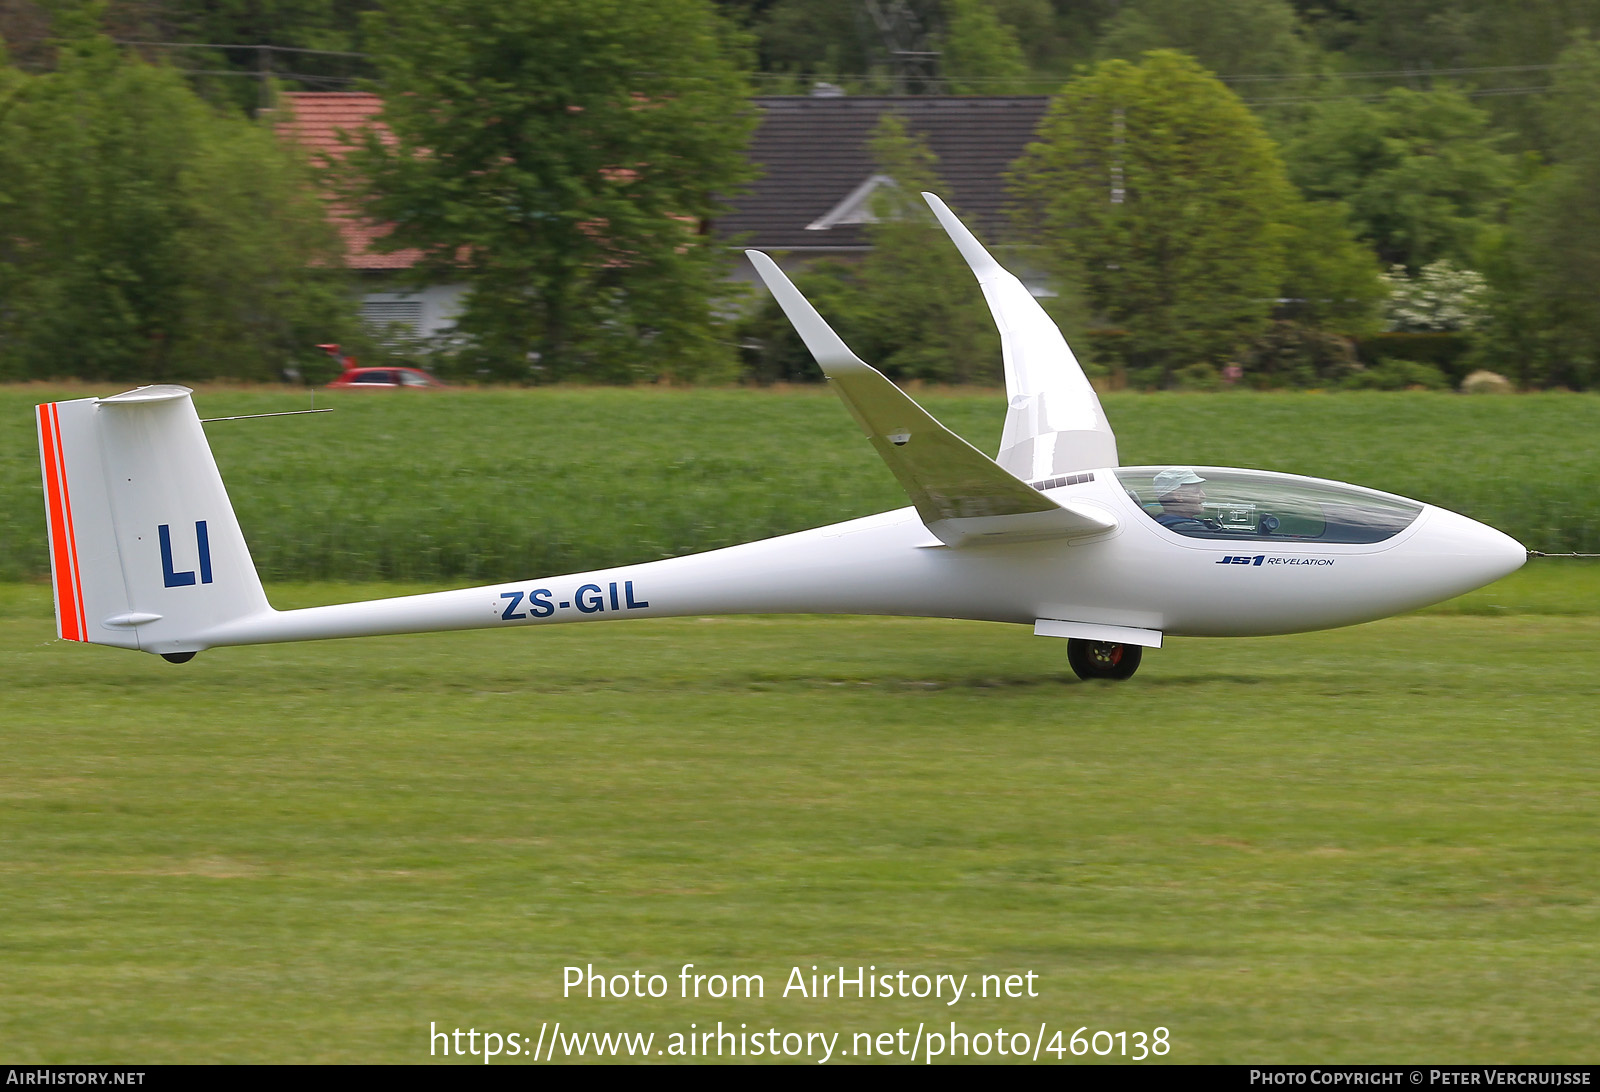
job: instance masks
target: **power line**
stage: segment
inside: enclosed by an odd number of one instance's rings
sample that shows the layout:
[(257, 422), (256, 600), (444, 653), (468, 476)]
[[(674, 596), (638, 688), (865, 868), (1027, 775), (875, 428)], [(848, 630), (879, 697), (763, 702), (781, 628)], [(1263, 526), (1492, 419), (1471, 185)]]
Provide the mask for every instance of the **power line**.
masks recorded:
[[(362, 58), (371, 58), (371, 54), (359, 52), (327, 50), (266, 44), (224, 43), (187, 43), (118, 39), (110, 39), (115, 45), (183, 49), (208, 49), (262, 51)], [(23, 36), (13, 40), (27, 42), (57, 42), (61, 39), (45, 36)]]
[[(1439, 79), (1449, 77), (1558, 71), (1572, 66), (1552, 62), (1542, 64), (1409, 68), (1309, 74), (1253, 73), (1216, 76), (1223, 83), (1299, 82), (1313, 85), (1330, 81)], [(371, 53), (284, 46), (264, 43), (190, 43), (124, 39), (111, 39), (116, 45), (174, 50), (207, 49), (255, 52), (259, 54), (292, 54), (372, 60)], [(1057, 89), (1071, 77), (1028, 76), (1024, 77), (972, 77), (922, 76), (922, 81), (932, 86), (999, 84)], [(1242, 100), (1252, 106), (1288, 105), (1335, 101), (1379, 101), (1383, 95), (1341, 95), (1307, 94)], [(1515, 96), (1548, 93), (1550, 85), (1459, 89), (1459, 93), (1468, 98)], [(274, 78), (328, 84), (347, 84), (359, 81), (357, 77), (269, 71)], [(254, 71), (174, 68), (185, 75), (263, 77), (266, 71)], [(756, 72), (745, 74), (751, 81), (806, 82), (792, 74)], [(880, 73), (826, 74), (829, 80), (873, 82), (886, 77)], [(56, 40), (45, 37), (26, 37), (17, 40), (39, 42)], [(41, 67), (36, 62), (25, 67)]]
[[(1322, 95), (1294, 96), (1254, 99), (1241, 99), (1245, 104), (1253, 106), (1316, 103), (1345, 101), (1380, 102), (1386, 97), (1381, 94), (1363, 95)], [(1552, 85), (1497, 88), (1460, 89), (1457, 93), (1469, 98), (1500, 96), (1511, 96), (1547, 93), (1554, 89)]]
[[(360, 82), (360, 77), (316, 75), (273, 70), (270, 74), (273, 79), (348, 83)], [(171, 71), (186, 75), (233, 77), (252, 79), (262, 79), (262, 73), (254, 71), (232, 70), (195, 69), (172, 67)]]
[[(1348, 80), (1437, 78), (1467, 75), (1555, 71), (1573, 67), (1556, 63), (1539, 64), (1457, 67), (1445, 68), (1417, 68), (1297, 74), (1269, 73), (1218, 75), (1217, 80), (1226, 83), (1271, 82), (1303, 82), (1310, 83)], [(1071, 76), (964, 76), (960, 77), (939, 76), (928, 78), (928, 82), (941, 83), (957, 82), (975, 84), (989, 83), (1026, 84), (1057, 86), (1068, 81)], [(816, 79), (869, 81), (884, 78), (885, 73), (819, 73)], [(759, 73), (747, 73), (748, 78), (756, 80), (803, 82), (802, 78), (786, 73)]]
[(1441, 68), (1419, 68), (1321, 73), (1308, 75), (1268, 74), (1251, 74), (1216, 77), (1224, 83), (1303, 80), (1348, 80), (1398, 78), (1436, 77), (1488, 73), (1504, 73), (1538, 71), (1550, 71), (1573, 67), (1554, 63), (1545, 64)]

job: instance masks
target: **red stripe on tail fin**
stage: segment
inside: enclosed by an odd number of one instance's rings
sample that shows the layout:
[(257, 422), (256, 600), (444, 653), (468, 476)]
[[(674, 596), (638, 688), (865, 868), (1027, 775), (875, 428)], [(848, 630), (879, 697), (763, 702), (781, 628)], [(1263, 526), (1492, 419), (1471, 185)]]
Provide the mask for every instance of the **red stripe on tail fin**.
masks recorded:
[(82, 622), (81, 596), (78, 592), (65, 494), (65, 485), (60, 446), (59, 433), (54, 403), (38, 405), (38, 419), (50, 539), (59, 634), (64, 640), (85, 640)]
[(73, 588), (79, 622), (79, 640), (88, 641), (87, 616), (81, 567), (79, 562), (77, 534), (73, 517), (70, 484), (66, 469), (65, 449), (62, 442), (58, 407), (52, 404), (52, 418), (56, 436), (56, 445), (62, 461), (61, 490), (69, 545)]

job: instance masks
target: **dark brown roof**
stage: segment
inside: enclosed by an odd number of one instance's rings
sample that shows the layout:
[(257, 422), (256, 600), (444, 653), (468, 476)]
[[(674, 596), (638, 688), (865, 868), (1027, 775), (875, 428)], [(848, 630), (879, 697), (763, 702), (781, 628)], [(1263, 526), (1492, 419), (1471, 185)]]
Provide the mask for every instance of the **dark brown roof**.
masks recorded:
[(825, 216), (876, 172), (868, 147), (873, 128), (884, 111), (896, 111), (904, 117), (910, 130), (923, 136), (938, 159), (937, 171), (946, 188), (941, 195), (958, 207), (980, 238), (996, 239), (1004, 233), (1004, 175), (1030, 142), (1050, 100), (1048, 96), (980, 97), (785, 97), (754, 98), (763, 115), (751, 146), (750, 158), (764, 173), (745, 194), (732, 199), (733, 210), (715, 222), (720, 235), (747, 234), (743, 245), (774, 249), (857, 247), (868, 245), (860, 226), (842, 225), (825, 230), (807, 230), (807, 226)]

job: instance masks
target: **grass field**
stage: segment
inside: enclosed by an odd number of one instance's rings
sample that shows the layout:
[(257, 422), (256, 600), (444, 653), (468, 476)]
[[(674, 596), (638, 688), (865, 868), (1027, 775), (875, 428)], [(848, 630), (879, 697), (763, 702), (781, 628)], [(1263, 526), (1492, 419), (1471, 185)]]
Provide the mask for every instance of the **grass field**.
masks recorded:
[[(535, 1037), (546, 1022), (574, 1031), (680, 1033), (712, 1024), (853, 1035), (956, 1024), (964, 1031), (1170, 1031), (1172, 1061), (1593, 1061), (1600, 999), (1600, 686), (1600, 562), (1535, 561), (1510, 579), (1426, 612), (1342, 631), (1263, 640), (1171, 641), (1127, 684), (1078, 684), (1060, 643), (1016, 627), (914, 619), (714, 618), (213, 650), (186, 664), (54, 640), (29, 405), (95, 391), (0, 387), (0, 735), (0, 1058), (8, 1062), (427, 1061), (429, 1023)], [(208, 426), (219, 460), (276, 606), (292, 607), (653, 558), (810, 526), (905, 503), (894, 483), (828, 391), (537, 390), (337, 399), (337, 414)], [(1111, 395), (1123, 461), (1257, 465), (1360, 482), (1453, 507), (1546, 550), (1600, 549), (1596, 396)], [(961, 1001), (779, 997), (792, 966), (978, 975), (1036, 973), (1037, 997)], [(662, 973), (673, 989), (663, 1000), (563, 998), (563, 967), (592, 964), (606, 973)], [(991, 450), (1002, 404), (993, 392), (928, 392), (929, 409)], [(679, 999), (681, 964), (766, 978), (765, 999)], [(204, 416), (293, 408), (280, 392), (202, 391)], [(327, 578), (414, 580), (384, 585), (285, 582)]]
[[(1600, 996), (1600, 719), (1595, 716), (1600, 564), (1536, 562), (1506, 581), (1439, 609), (1343, 631), (1266, 640), (1172, 641), (1127, 684), (1077, 684), (1065, 667), (1064, 646), (1015, 627), (923, 620), (764, 618), (666, 621), (217, 650), (186, 664), (55, 641), (46, 587), (0, 584), (0, 980), (0, 1055), (13, 1062), (426, 1061), (429, 1024), (532, 1035), (548, 1020), (573, 1031), (684, 1031), (721, 1021), (755, 1030), (873, 1032), (957, 1023), (963, 1030), (1171, 1030), (1171, 1061), (1593, 1061)], [(1038, 998), (963, 1001), (779, 998), (791, 966), (1037, 975)], [(675, 995), (658, 1001), (562, 998), (563, 966), (665, 974)], [(765, 975), (765, 1000), (677, 1000), (679, 965)], [(284, 584), (269, 589), (280, 607), (391, 593), (403, 588)]]
[[(207, 430), (263, 576), (280, 580), (504, 580), (650, 560), (761, 538), (905, 505), (904, 496), (831, 391), (802, 390), (539, 389), (449, 392), (420, 398), (368, 393), (318, 396), (335, 414), (211, 424)], [(1476, 398), (1432, 393), (1238, 394), (1113, 394), (1104, 398), (1126, 465), (1178, 461), (1275, 469), (1354, 482), (1443, 505), (1496, 526), (1535, 550), (1600, 552), (1600, 507), (1593, 499), (1600, 472), (1600, 395), (1549, 394)], [(0, 580), (38, 579), (48, 573), (32, 404), (107, 390), (0, 386)], [(923, 396), (930, 410), (981, 448), (995, 450), (1004, 397), (993, 391), (933, 391)], [(196, 396), (203, 417), (305, 407), (306, 395), (219, 389)]]

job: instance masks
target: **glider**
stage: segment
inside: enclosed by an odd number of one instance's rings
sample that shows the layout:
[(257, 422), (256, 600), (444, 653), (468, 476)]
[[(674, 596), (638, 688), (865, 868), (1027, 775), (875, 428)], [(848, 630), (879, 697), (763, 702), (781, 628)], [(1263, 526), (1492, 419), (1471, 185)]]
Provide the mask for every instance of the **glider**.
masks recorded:
[(850, 350), (766, 254), (748, 252), (758, 272), (909, 499), (908, 508), (711, 552), (616, 568), (435, 593), (286, 611), (269, 604), (186, 387), (156, 384), (113, 396), (42, 404), (37, 415), (58, 629), (63, 639), (137, 649), (177, 662), (222, 646), (417, 632), (715, 614), (813, 613), (949, 617), (1032, 625), (1036, 634), (1067, 639), (1071, 667), (1082, 678), (1123, 679), (1168, 636), (1255, 636), (1314, 630), (1368, 621), (1460, 595), (1518, 569), (1526, 549), (1499, 531), (1444, 509), (1359, 486), (1265, 471), (1197, 466), (1119, 466), (1115, 437), (1094, 391), (1061, 334), (1020, 281), (1001, 266), (937, 197), (928, 202), (977, 278), (1001, 334), (1008, 405), (998, 456), (992, 459), (956, 435)]

